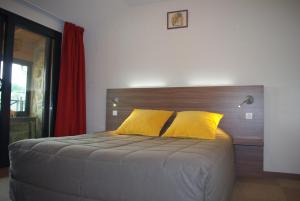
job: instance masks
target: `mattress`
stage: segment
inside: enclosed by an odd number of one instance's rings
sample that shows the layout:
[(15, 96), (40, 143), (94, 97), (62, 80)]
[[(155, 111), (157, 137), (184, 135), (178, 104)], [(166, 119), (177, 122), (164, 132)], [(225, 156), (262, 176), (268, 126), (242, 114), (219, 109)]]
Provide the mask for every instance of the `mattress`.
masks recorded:
[(234, 181), (234, 170), (232, 140), (226, 133), (218, 129), (217, 138), (213, 140), (181, 139), (177, 138), (150, 137), (134, 135), (115, 135), (110, 132), (106, 132), (70, 137), (34, 139), (19, 141), (9, 146), (11, 163), (10, 172), (10, 196), (13, 201), (132, 201), (229, 201)]

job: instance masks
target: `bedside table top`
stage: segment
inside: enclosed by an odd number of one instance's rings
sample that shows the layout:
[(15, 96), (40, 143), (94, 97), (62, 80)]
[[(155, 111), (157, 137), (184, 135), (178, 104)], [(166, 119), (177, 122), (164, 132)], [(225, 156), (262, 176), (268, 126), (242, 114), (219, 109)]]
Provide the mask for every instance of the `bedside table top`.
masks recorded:
[(238, 137), (233, 139), (233, 144), (236, 145), (248, 145), (259, 146), (263, 146), (264, 144), (264, 140), (263, 138), (255, 137)]

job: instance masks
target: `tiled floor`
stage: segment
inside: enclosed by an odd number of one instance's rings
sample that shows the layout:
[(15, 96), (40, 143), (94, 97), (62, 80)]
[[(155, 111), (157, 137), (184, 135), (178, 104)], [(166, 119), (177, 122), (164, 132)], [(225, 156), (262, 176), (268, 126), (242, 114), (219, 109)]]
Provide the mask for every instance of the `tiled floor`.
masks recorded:
[[(237, 179), (232, 197), (232, 201), (300, 201), (300, 180), (293, 179), (279, 178), (266, 178), (262, 179), (254, 178), (241, 178)], [(1, 169), (0, 171), (0, 201), (10, 201), (8, 195), (8, 179), (3, 171), (1, 176)]]

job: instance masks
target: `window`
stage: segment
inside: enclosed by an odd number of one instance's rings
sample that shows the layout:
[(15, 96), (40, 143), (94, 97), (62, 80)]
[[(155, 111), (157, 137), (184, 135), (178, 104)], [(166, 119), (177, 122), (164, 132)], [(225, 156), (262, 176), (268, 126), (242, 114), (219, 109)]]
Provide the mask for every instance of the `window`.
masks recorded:
[[(2, 98), (2, 91), (3, 77), (3, 61), (1, 61), (0, 66), (0, 113), (2, 109), (1, 106), (2, 108), (2, 102), (1, 104)], [(0, 56), (1, 58), (1, 54)]]
[(11, 98), (10, 109), (11, 111), (16, 113), (17, 116), (21, 116), (30, 114), (29, 113), (30, 99), (30, 81), (31, 83), (30, 77), (31, 65), (21, 61), (15, 61), (12, 65), (11, 86)]

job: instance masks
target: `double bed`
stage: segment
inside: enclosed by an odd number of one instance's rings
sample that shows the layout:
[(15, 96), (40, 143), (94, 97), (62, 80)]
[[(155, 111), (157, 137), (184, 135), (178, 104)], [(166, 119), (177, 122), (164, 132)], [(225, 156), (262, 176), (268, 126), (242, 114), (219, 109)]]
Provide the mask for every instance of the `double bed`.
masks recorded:
[(232, 143), (231, 137), (219, 128), (216, 140), (207, 140), (168, 138), (125, 135), (115, 135), (110, 132), (104, 132), (73, 137), (34, 139), (22, 141), (10, 145), (11, 169), (10, 194), (13, 201), (136, 201), (228, 201), (230, 196), (234, 180), (234, 169)]
[[(221, 87), (152, 88), (144, 89), (107, 89), (106, 124), (106, 132), (102, 132), (78, 136), (55, 138), (32, 139), (19, 141), (9, 146), (11, 164), (10, 169), (10, 196), (13, 201), (166, 201), (229, 201), (234, 183), (236, 164), (234, 152), (234, 141), (244, 138), (253, 138), (260, 137), (263, 133), (263, 86), (223, 86)], [(110, 131), (117, 129), (128, 116), (134, 108), (160, 109), (174, 111), (207, 111), (218, 112), (225, 115), (217, 130), (216, 140), (187, 139), (166, 137), (153, 137), (137, 135), (117, 135)], [(255, 113), (255, 120), (246, 122), (241, 116), (244, 110), (237, 107), (245, 97), (250, 94), (255, 97), (255, 103), (246, 108)], [(118, 116), (113, 115), (117, 110)]]

